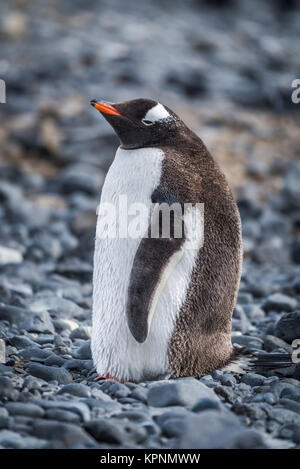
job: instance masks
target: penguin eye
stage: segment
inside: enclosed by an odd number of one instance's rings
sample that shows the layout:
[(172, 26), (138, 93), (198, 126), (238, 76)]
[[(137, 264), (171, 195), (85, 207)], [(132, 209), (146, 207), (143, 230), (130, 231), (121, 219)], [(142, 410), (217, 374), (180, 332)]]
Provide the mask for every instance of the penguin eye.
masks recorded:
[(153, 122), (149, 120), (143, 119), (142, 118), (142, 122), (143, 124), (148, 126), (149, 125), (153, 125)]

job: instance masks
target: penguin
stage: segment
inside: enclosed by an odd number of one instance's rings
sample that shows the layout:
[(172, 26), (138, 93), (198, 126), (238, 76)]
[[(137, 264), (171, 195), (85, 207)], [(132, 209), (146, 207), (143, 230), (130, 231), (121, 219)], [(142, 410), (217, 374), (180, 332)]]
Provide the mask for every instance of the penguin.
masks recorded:
[[(240, 280), (242, 260), (241, 222), (237, 205), (223, 173), (200, 138), (168, 107), (152, 99), (136, 99), (124, 102), (110, 103), (94, 99), (90, 103), (110, 124), (119, 138), (120, 144), (102, 187), (100, 206), (112, 207), (112, 212), (117, 212), (120, 207), (120, 197), (126, 195), (128, 208), (137, 203), (149, 208), (175, 204), (189, 209), (172, 217), (170, 236), (163, 237), (159, 228), (159, 236), (120, 236), (120, 221), (116, 218), (112, 225), (115, 236), (104, 236), (103, 212), (99, 210), (97, 222), (94, 258), (92, 332), (91, 346), (93, 359), (99, 378), (136, 382), (188, 376), (199, 377), (218, 369), (228, 369), (237, 362), (237, 352), (231, 344), (231, 322)], [(174, 237), (175, 217), (180, 219), (183, 228), (181, 236)], [(193, 218), (197, 214), (200, 221), (196, 235), (193, 227)], [(149, 233), (150, 225), (145, 230)]]

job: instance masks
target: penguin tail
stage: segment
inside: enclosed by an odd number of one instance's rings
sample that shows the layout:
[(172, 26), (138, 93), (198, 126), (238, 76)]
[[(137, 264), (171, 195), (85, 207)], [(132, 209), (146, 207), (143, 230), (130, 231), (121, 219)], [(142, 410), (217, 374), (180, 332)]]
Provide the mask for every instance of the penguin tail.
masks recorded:
[(292, 355), (288, 353), (272, 353), (262, 352), (260, 353), (252, 352), (243, 347), (234, 347), (230, 361), (221, 371), (229, 371), (241, 374), (249, 372), (257, 373), (261, 374), (271, 372), (279, 372), (285, 369), (296, 365), (292, 362)]

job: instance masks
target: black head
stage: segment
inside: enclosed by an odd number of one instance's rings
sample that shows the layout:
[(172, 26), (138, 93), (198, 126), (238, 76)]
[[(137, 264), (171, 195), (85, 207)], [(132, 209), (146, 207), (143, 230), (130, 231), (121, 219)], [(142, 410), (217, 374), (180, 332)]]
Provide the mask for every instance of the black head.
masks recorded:
[(135, 99), (135, 100), (111, 104), (94, 100), (91, 101), (91, 105), (101, 112), (114, 129), (120, 140), (122, 147), (126, 149), (165, 145), (173, 141), (182, 126), (184, 125), (177, 115), (165, 106), (153, 100), (147, 99)]

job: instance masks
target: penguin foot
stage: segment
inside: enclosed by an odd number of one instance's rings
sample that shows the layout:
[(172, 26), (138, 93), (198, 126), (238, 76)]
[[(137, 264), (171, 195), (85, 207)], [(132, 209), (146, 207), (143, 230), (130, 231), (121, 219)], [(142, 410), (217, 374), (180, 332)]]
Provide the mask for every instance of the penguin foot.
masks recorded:
[(116, 378), (109, 376), (109, 374), (105, 374), (107, 375), (98, 375), (93, 381), (95, 382), (100, 380), (111, 381), (111, 380), (114, 381), (122, 383), (124, 381), (119, 380)]

